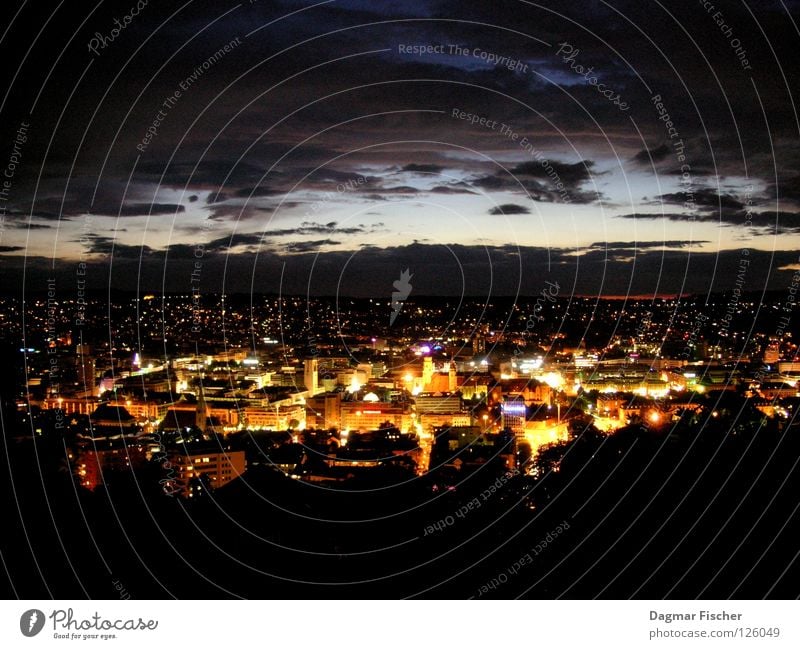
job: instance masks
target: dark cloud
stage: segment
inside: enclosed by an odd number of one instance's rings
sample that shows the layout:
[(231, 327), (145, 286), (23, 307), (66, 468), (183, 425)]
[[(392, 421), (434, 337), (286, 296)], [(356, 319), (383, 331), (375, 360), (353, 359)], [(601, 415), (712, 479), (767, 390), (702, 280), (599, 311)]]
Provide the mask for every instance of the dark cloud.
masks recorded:
[(689, 192), (680, 192), (663, 194), (657, 197), (657, 200), (663, 203), (675, 205), (682, 205), (688, 202), (692, 203), (702, 210), (741, 210), (745, 205), (734, 196), (727, 194), (720, 194), (715, 190), (711, 188), (699, 188)]
[(205, 250), (215, 252), (222, 251), (241, 246), (257, 246), (263, 243), (265, 235), (258, 233), (237, 233), (230, 236), (221, 237), (213, 240), (205, 245)]
[(694, 241), (684, 240), (667, 240), (663, 241), (612, 242), (595, 242), (588, 247), (591, 249), (601, 249), (610, 251), (641, 250), (652, 248), (683, 248), (708, 243), (710, 242), (706, 240), (698, 240)]
[[(230, 255), (261, 253), (271, 248), (275, 248), (294, 253), (317, 249), (321, 245), (339, 245), (340, 242), (329, 238), (307, 241), (295, 241), (288, 243), (278, 243), (272, 240), (287, 237), (322, 235), (334, 236), (351, 235), (363, 235), (379, 231), (384, 227), (383, 223), (369, 224), (356, 224), (349, 226), (342, 226), (336, 222), (320, 223), (308, 221), (302, 223), (297, 227), (270, 229), (263, 232), (237, 232), (212, 239), (206, 242), (200, 239), (197, 244), (172, 243), (167, 251), (171, 259), (189, 259), (195, 257), (198, 246), (202, 246), (203, 258), (219, 253)], [(108, 250), (110, 240), (103, 242), (103, 246), (95, 245), (93, 251)], [(197, 235), (207, 231), (204, 229), (195, 229), (192, 234)]]
[(85, 236), (84, 240), (86, 252), (91, 255), (109, 255), (114, 259), (138, 259), (141, 257), (146, 257), (154, 252), (151, 248), (145, 245), (137, 246), (128, 245), (121, 243), (114, 238), (100, 235), (90, 234)]
[(142, 161), (137, 168), (137, 177), (171, 187), (183, 187), (188, 186), (223, 191), (228, 187), (235, 187), (239, 185), (254, 185), (262, 180), (266, 169), (252, 162), (246, 161), (237, 161), (237, 157), (206, 159), (197, 162), (172, 161), (166, 166), (162, 161)]
[(201, 251), (204, 262), (217, 254), (248, 254), (261, 251), (268, 241), (259, 233), (237, 233), (220, 237), (205, 242), (201, 239), (196, 243), (192, 244), (174, 243), (170, 245), (166, 252), (170, 259), (198, 259), (197, 254)]
[(635, 154), (632, 159), (635, 162), (641, 164), (650, 164), (651, 162), (656, 163), (660, 162), (669, 156), (671, 152), (669, 147), (666, 144), (662, 144), (654, 149), (645, 149)]
[(510, 170), (514, 175), (553, 180), (555, 175), (568, 187), (576, 188), (592, 178), (591, 168), (596, 164), (590, 160), (586, 160), (571, 164), (548, 159), (546, 166), (543, 161), (536, 160), (522, 163), (515, 166)]
[(434, 164), (421, 164), (411, 163), (403, 166), (402, 171), (410, 172), (414, 172), (426, 174), (437, 173), (441, 172), (444, 168), (442, 166)]
[(513, 187), (510, 179), (499, 175), (487, 175), (479, 177), (472, 181), (475, 186), (490, 190), (494, 190)]
[(383, 227), (383, 223), (379, 223), (370, 225), (360, 224), (348, 226), (341, 226), (335, 221), (322, 224), (322, 223), (307, 221), (301, 223), (298, 227), (292, 228), (285, 228), (268, 230), (264, 232), (264, 236), (278, 237), (283, 236), (309, 235), (320, 234), (334, 234), (343, 235), (362, 234), (376, 231)]
[(206, 204), (212, 205), (219, 203), (223, 203), (231, 199), (230, 195), (224, 192), (218, 191), (220, 192), (213, 192), (208, 195), (206, 199)]
[(379, 188), (379, 195), (388, 194), (415, 194), (420, 193), (419, 189), (411, 186), (405, 185), (400, 186), (384, 187)]
[[(714, 181), (715, 176), (722, 175), (725, 170), (731, 171), (736, 174), (741, 173), (736, 167), (735, 155), (726, 147), (712, 146), (701, 137), (689, 137), (664, 143), (652, 149), (645, 148), (635, 153), (631, 158), (631, 162), (646, 169), (650, 169), (655, 165), (657, 174), (669, 176), (683, 176), (686, 170), (683, 164), (688, 164), (690, 173), (695, 182), (702, 182), (707, 176), (710, 183)], [(680, 152), (685, 156), (685, 160), (681, 161), (677, 158)], [(675, 147), (676, 142), (683, 142), (683, 147)]]
[(748, 213), (744, 211), (725, 210), (720, 213), (702, 213), (698, 215), (691, 213), (670, 212), (666, 213), (634, 213), (619, 215), (614, 218), (649, 220), (665, 219), (678, 222), (691, 221), (705, 221), (718, 223), (728, 226), (747, 226), (749, 233), (757, 235), (800, 233), (800, 212), (785, 211), (781, 212), (770, 211), (752, 212)]
[(339, 245), (340, 242), (328, 239), (324, 239), (322, 240), (306, 241), (294, 242), (286, 244), (283, 248), (286, 251), (292, 253), (303, 253), (316, 250), (323, 246)]
[(433, 187), (429, 191), (433, 193), (444, 194), (475, 194), (476, 192), (470, 189), (466, 183), (457, 183), (449, 185), (441, 185)]
[(547, 161), (548, 166), (543, 166), (541, 162), (525, 162), (511, 168), (512, 175), (503, 172), (479, 176), (470, 182), (475, 186), (488, 191), (506, 190), (513, 192), (524, 193), (537, 202), (590, 204), (603, 199), (603, 194), (594, 190), (585, 190), (581, 187), (594, 177), (590, 170), (594, 162), (588, 161), (572, 164), (555, 161)]
[[(229, 221), (237, 221), (256, 220), (264, 218), (264, 215), (273, 213), (276, 209), (276, 205), (261, 205), (255, 202), (250, 202), (244, 203), (241, 199), (212, 204), (208, 209), (210, 220), (218, 222)], [(282, 209), (289, 210), (301, 205), (299, 202), (284, 202), (281, 206)]]
[(341, 186), (346, 190), (362, 188), (366, 185), (373, 185), (382, 181), (382, 179), (373, 175), (365, 175), (350, 171), (343, 171), (324, 167), (316, 170), (306, 170), (302, 169), (297, 171), (306, 172), (302, 174), (308, 177), (298, 189), (305, 189), (320, 186), (316, 183), (321, 183), (324, 185), (334, 185)]
[(768, 199), (772, 200), (776, 199), (793, 201), (800, 204), (800, 174), (796, 175), (786, 176), (776, 181), (770, 181), (767, 186), (766, 194)]
[(530, 209), (526, 206), (515, 204), (503, 204), (489, 209), (488, 214), (493, 215), (503, 215), (526, 214), (530, 214)]
[(53, 226), (46, 224), (30, 222), (19, 220), (9, 219), (4, 222), (5, 227), (13, 229), (24, 230), (51, 229)]
[[(756, 234), (768, 235), (773, 234), (800, 233), (800, 212), (783, 211), (779, 212), (771, 211), (764, 211), (751, 214), (752, 218), (752, 224), (754, 228), (761, 228), (760, 232), (756, 232)], [(742, 223), (744, 219), (744, 214), (742, 214), (743, 220), (738, 223)]]
[(32, 212), (35, 218), (50, 220), (68, 220), (87, 215), (112, 217), (159, 216), (172, 215), (185, 212), (185, 207), (179, 204), (160, 201), (155, 185), (128, 183), (120, 179), (108, 178), (99, 181), (90, 177), (80, 175), (71, 178), (65, 190), (64, 179), (47, 176), (43, 177), (37, 189), (37, 198), (34, 207), (15, 202), (7, 212), (26, 217)]
[(616, 216), (613, 218), (650, 220), (665, 219), (675, 221), (689, 221), (694, 220), (695, 217), (690, 213), (674, 212), (665, 213), (629, 213)]
[(119, 210), (117, 214), (112, 214), (112, 216), (133, 216), (150, 215), (154, 216), (159, 215), (169, 215), (186, 212), (184, 205), (155, 203), (148, 204), (144, 203), (131, 203), (123, 205)]
[(259, 187), (247, 188), (242, 188), (236, 191), (236, 197), (252, 198), (281, 195), (283, 192), (279, 190), (260, 186)]

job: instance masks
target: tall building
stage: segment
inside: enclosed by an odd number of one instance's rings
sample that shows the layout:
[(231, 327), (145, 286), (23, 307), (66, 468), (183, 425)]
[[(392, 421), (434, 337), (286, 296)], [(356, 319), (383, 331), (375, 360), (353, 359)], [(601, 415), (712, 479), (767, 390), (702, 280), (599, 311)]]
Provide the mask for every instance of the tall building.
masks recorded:
[(304, 386), (311, 396), (315, 395), (319, 390), (318, 382), (319, 362), (315, 357), (304, 361)]
[(194, 420), (194, 425), (200, 430), (206, 430), (206, 419), (208, 416), (208, 410), (206, 406), (206, 396), (203, 390), (203, 380), (201, 376), (200, 381), (200, 388), (197, 393), (197, 405), (195, 409)]
[(433, 359), (429, 356), (425, 356), (423, 362), (423, 370), (422, 383), (423, 387), (428, 386), (431, 382), (433, 375)]

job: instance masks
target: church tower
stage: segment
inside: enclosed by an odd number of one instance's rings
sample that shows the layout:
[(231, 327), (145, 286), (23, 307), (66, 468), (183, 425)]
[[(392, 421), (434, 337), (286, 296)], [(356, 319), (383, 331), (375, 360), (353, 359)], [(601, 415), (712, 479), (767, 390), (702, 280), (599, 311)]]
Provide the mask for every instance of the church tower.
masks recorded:
[(201, 432), (205, 432), (207, 426), (208, 408), (205, 399), (203, 385), (202, 374), (199, 383), (199, 393), (198, 391), (195, 419), (195, 425)]

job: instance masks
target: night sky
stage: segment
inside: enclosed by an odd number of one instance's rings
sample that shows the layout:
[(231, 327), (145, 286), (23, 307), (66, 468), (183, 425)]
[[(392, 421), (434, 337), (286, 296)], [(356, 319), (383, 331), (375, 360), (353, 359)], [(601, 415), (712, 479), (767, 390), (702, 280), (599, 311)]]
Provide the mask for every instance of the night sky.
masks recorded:
[(147, 292), (190, 292), (193, 270), (203, 291), (390, 296), (393, 282), (408, 267), (415, 294), (532, 295), (556, 281), (564, 294), (609, 296), (702, 293), (734, 288), (787, 290), (800, 263), (800, 121), (797, 110), (798, 2), (783, 0), (661, 2), (634, 0), (559, 2), (432, 0), (388, 0), (159, 2), (128, 0), (117, 3), (8, 3), (0, 46), (4, 57), (0, 133), (1, 276), (6, 290), (42, 291), (54, 277), (62, 300), (74, 298), (79, 279), (92, 289), (109, 287)]

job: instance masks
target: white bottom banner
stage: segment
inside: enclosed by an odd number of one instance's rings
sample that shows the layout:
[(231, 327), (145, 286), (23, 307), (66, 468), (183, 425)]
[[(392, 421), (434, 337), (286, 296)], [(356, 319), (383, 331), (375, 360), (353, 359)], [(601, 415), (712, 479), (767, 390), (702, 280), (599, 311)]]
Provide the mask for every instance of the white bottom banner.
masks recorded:
[(263, 646), (307, 646), (318, 643), (331, 649), (404, 648), (414, 645), (486, 648), (504, 641), (525, 646), (588, 646), (597, 647), (690, 646), (798, 647), (800, 604), (792, 601), (443, 601), (139, 601), (121, 601), (3, 601), (0, 605), (0, 647), (102, 645), (118, 647), (173, 646), (229, 647), (239, 640)]

